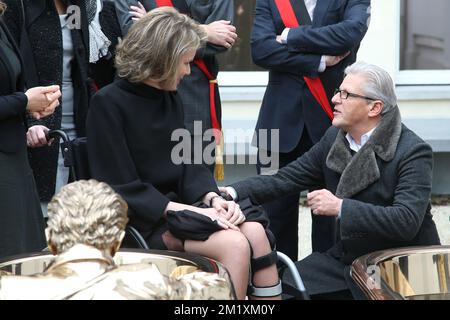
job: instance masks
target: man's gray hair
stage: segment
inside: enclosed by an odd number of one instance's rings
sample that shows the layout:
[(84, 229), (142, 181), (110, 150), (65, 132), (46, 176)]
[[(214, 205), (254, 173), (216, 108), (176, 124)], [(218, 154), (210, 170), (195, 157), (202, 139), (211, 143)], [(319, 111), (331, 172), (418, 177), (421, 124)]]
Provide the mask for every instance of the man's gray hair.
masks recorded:
[(48, 205), (48, 226), (46, 232), (51, 242), (56, 248), (58, 254), (62, 253), (77, 244), (83, 244), (93, 246), (101, 250), (109, 249), (115, 244), (121, 241), (128, 219), (127, 215), (128, 207), (125, 201), (109, 186), (105, 183), (92, 180), (80, 180), (69, 184), (63, 187), (58, 194), (54, 196)]
[(393, 109), (397, 104), (397, 99), (394, 86), (393, 81), (388, 72), (381, 68), (375, 65), (362, 62), (356, 62), (345, 69), (345, 75), (352, 74), (362, 75), (367, 81), (362, 86), (363, 94), (372, 98), (381, 100), (385, 104), (381, 113), (383, 115)]

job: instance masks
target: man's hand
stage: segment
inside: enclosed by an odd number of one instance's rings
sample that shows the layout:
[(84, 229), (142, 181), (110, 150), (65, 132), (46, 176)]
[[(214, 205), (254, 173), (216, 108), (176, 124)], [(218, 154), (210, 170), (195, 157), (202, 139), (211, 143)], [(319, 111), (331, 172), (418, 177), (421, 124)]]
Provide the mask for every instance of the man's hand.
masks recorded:
[(226, 197), (230, 197), (231, 200), (231, 196), (228, 191), (226, 187), (218, 187), (219, 191)]
[(285, 28), (282, 32), (282, 33), (276, 36), (276, 41), (281, 44), (287, 44), (287, 40), (289, 32), (290, 32), (290, 28)]
[(130, 9), (129, 13), (133, 16), (131, 20), (136, 21), (143, 17), (146, 13), (146, 9), (145, 8), (141, 3), (142, 2), (138, 2), (138, 6), (130, 6)]
[(337, 56), (325, 56), (325, 62), (327, 67), (331, 67), (339, 63), (344, 59), (350, 54), (350, 51), (349, 51), (345, 53), (345, 54)]
[(322, 189), (311, 192), (307, 194), (307, 202), (309, 207), (310, 207), (314, 214), (318, 215), (333, 216), (337, 216), (341, 210), (343, 200), (337, 197), (330, 192), (326, 189)]
[(246, 219), (238, 204), (233, 201), (228, 201), (220, 197), (213, 198), (212, 204), (213, 208), (217, 210), (226, 220), (236, 226), (244, 222)]
[(231, 48), (237, 38), (236, 29), (231, 23), (230, 21), (219, 20), (206, 25), (201, 25), (204, 29), (207, 34), (207, 41), (214, 44), (228, 48)]

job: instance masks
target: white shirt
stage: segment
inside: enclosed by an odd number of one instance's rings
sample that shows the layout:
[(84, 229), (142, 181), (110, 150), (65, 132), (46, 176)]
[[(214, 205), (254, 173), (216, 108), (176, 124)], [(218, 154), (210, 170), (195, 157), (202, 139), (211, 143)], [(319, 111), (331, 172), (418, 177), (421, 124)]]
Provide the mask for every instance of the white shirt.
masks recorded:
[(358, 152), (364, 145), (369, 139), (372, 134), (376, 128), (376, 127), (361, 136), (361, 141), (359, 145), (348, 132), (346, 135), (346, 138), (349, 143), (349, 145), (350, 149), (356, 152)]
[(304, 0), (306, 7), (308, 11), (309, 15), (311, 19), (311, 22), (313, 19), (313, 15), (317, 2), (317, 0)]
[[(312, 22), (313, 20), (314, 12), (317, 2), (317, 0), (304, 0), (308, 13), (311, 19)], [(281, 36), (281, 40), (283, 44), (286, 44), (287, 42), (288, 35), (290, 28), (285, 28), (282, 33)], [(326, 67), (325, 57), (323, 56), (322, 55), (318, 71), (321, 72), (325, 71)]]
[[(315, 8), (317, 3), (317, 0), (304, 0), (305, 4), (306, 7), (312, 23), (313, 20), (313, 17)], [(285, 28), (281, 35), (281, 39), (283, 43), (287, 43), (287, 38), (290, 28)]]

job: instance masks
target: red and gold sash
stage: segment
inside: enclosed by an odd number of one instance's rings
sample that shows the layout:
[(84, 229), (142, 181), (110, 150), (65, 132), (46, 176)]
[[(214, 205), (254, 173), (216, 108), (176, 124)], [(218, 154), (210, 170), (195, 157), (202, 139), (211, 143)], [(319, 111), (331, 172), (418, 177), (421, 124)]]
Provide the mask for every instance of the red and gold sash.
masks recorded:
[[(333, 120), (333, 111), (325, 91), (325, 89), (321, 80), (319, 77), (314, 78), (306, 77), (305, 75), (304, 80), (313, 96), (330, 119)], [(274, 0), (280, 14), (282, 20), (286, 28), (294, 28), (299, 26), (300, 24), (295, 13), (290, 0)]]
[[(216, 87), (218, 84), (217, 80), (208, 69), (206, 64), (204, 60), (198, 58), (193, 61), (196, 66), (200, 69), (208, 80), (210, 85), (209, 92), (210, 109), (211, 123), (213, 130), (216, 145), (215, 152), (215, 171), (214, 173), (216, 180), (224, 180), (223, 155), (223, 138), (222, 134), (220, 121), (218, 119), (216, 108)], [(160, 7), (164, 6), (175, 7), (172, 0), (155, 0), (157, 6)]]

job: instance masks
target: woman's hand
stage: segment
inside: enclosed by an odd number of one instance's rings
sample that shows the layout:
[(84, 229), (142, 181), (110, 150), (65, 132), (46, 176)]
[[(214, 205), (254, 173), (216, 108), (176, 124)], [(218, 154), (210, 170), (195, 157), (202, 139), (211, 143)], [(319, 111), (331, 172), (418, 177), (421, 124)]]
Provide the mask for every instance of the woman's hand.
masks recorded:
[(238, 204), (233, 201), (228, 201), (220, 197), (216, 197), (212, 199), (212, 207), (218, 212), (229, 222), (236, 226), (244, 222), (246, 218), (245, 217)]
[(234, 230), (239, 231), (239, 228), (238, 228), (233, 224), (229, 222), (226, 218), (215, 209), (213, 208), (196, 208), (195, 206), (195, 209), (191, 209), (191, 211), (194, 211), (200, 214), (202, 214), (208, 217), (213, 221), (217, 221), (218, 225), (222, 227), (224, 229), (230, 229)]
[(61, 93), (58, 85), (51, 85), (53, 86), (41, 87), (35, 87), (27, 90), (25, 93), (28, 99), (27, 108), (26, 106), (27, 111), (31, 113), (35, 118), (39, 119), (43, 117), (47, 116), (53, 113), (55, 109), (59, 104), (59, 100)]
[(142, 2), (138, 2), (138, 6), (130, 6), (130, 9), (129, 13), (133, 16), (131, 20), (136, 21), (143, 17), (146, 13), (146, 9), (145, 8), (141, 3)]
[(207, 35), (207, 41), (216, 45), (222, 46), (226, 48), (231, 48), (237, 39), (236, 28), (232, 25), (230, 21), (222, 20), (218, 20), (220, 21), (215, 21), (209, 24), (201, 25), (206, 33)]
[(32, 148), (39, 147), (47, 145), (49, 145), (52, 143), (53, 139), (52, 139), (48, 141), (46, 137), (46, 133), (50, 130), (46, 127), (41, 125), (36, 125), (29, 128), (26, 137), (27, 135), (27, 145)]
[[(165, 209), (165, 215), (169, 211), (175, 211), (188, 210), (204, 215), (208, 217), (213, 221), (217, 221), (220, 227), (224, 229), (230, 229), (238, 231), (240, 230), (234, 224), (229, 222), (222, 213), (218, 211), (214, 208), (200, 208), (193, 206), (170, 201)], [(217, 194), (212, 192), (205, 195), (204, 200), (210, 199), (209, 197), (213, 195), (217, 196)], [(223, 210), (225, 209), (220, 209)]]

